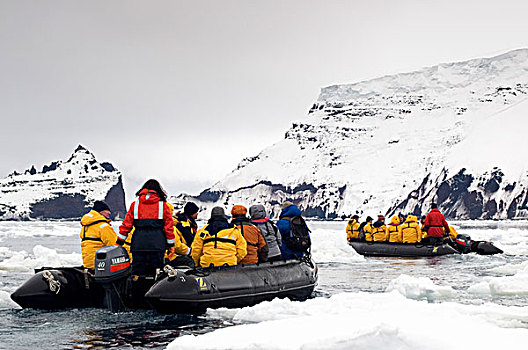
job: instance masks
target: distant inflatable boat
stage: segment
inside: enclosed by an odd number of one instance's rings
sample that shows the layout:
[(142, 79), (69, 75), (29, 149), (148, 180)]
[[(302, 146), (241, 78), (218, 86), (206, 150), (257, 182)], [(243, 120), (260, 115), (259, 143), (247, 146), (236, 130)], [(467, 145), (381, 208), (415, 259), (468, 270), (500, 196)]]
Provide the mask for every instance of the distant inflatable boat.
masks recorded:
[(419, 243), (412, 244), (404, 243), (369, 242), (359, 241), (352, 241), (347, 243), (352, 246), (359, 254), (366, 256), (397, 257), (418, 257), (441, 256), (451, 254), (459, 254), (459, 252), (454, 248), (447, 244), (437, 245), (426, 245)]
[(302, 261), (291, 260), (250, 265), (231, 266), (211, 268), (166, 267), (156, 278), (131, 276), (128, 256), (122, 247), (113, 246), (100, 249), (96, 255), (96, 268), (95, 275), (82, 268), (69, 267), (40, 269), (11, 295), (11, 298), (23, 308), (46, 309), (87, 308), (107, 308), (115, 312), (130, 309), (153, 308), (162, 313), (203, 313), (207, 308), (251, 306), (262, 301), (288, 297), (295, 300), (306, 300), (312, 293), (317, 283), (317, 266), (309, 258)]

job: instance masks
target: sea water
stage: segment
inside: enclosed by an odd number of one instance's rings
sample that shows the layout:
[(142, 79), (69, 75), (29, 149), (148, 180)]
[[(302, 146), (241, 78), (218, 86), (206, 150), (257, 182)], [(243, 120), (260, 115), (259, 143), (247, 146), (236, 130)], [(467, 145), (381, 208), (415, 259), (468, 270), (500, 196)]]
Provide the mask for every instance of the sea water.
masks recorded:
[(310, 222), (313, 245), (312, 254), (319, 267), (319, 283), (311, 299), (303, 302), (277, 299), (246, 308), (209, 310), (203, 315), (163, 315), (146, 310), (117, 313), (96, 309), (77, 309), (57, 311), (21, 310), (8, 296), (33, 274), (33, 269), (45, 266), (77, 266), (81, 264), (78, 232), (81, 228), (77, 222), (0, 222), (0, 349), (25, 349), (112, 348), (133, 347), (139, 349), (305, 349), (491, 349), (496, 348), (525, 349), (528, 342), (528, 223), (515, 221), (503, 222), (454, 222), (457, 231), (478, 240), (491, 240), (506, 253), (500, 255), (482, 256), (473, 254), (426, 258), (364, 258), (346, 244), (345, 222)]

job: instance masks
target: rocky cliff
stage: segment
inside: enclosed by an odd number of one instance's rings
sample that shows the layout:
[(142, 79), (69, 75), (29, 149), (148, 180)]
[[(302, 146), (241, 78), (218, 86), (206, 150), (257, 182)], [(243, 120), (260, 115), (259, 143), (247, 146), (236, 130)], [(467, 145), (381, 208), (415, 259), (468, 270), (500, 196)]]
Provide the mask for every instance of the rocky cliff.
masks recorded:
[(94, 200), (105, 200), (111, 208), (113, 216), (123, 217), (126, 211), (124, 193), (121, 173), (112, 164), (105, 162), (99, 163), (91, 152), (80, 145), (67, 161), (57, 161), (45, 166), (40, 172), (33, 166), (29, 169), (21, 173), (15, 172), (0, 180), (0, 220), (41, 219), (78, 219), (92, 207)]
[(528, 178), (524, 165), (528, 139), (523, 135), (527, 130), (528, 98), (528, 50), (522, 49), (497, 56), (435, 66), (413, 72), (388, 76), (353, 84), (337, 85), (324, 88), (304, 119), (292, 123), (283, 140), (265, 149), (256, 156), (244, 160), (230, 174), (197, 196), (181, 195), (174, 201), (196, 200), (204, 209), (217, 205), (264, 203), (276, 215), (279, 210), (279, 203), (289, 200), (299, 204), (305, 215), (320, 218), (346, 217), (352, 214), (372, 215), (398, 212), (419, 214), (429, 210), (431, 201), (437, 201), (449, 217), (479, 219), (523, 218), (528, 215), (526, 210)]

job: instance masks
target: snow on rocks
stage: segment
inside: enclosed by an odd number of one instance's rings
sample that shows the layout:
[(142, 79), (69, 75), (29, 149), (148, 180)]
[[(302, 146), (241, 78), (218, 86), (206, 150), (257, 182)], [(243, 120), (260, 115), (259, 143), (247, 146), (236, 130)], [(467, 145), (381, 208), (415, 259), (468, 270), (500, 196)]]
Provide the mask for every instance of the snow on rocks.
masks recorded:
[(235, 170), (198, 196), (182, 195), (174, 201), (196, 200), (204, 210), (219, 205), (263, 203), (274, 216), (279, 215), (281, 203), (288, 199), (298, 203), (306, 216), (325, 218), (342, 217), (357, 213), (363, 216), (397, 212), (421, 214), (428, 210), (432, 199), (455, 209), (449, 213), (452, 218), (497, 219), (528, 217), (528, 211), (521, 206), (527, 194), (527, 170), (519, 159), (523, 157), (528, 141), (523, 135), (524, 116), (528, 110), (528, 48), (497, 56), (435, 66), (408, 73), (392, 75), (353, 84), (336, 85), (324, 88), (305, 119), (292, 123), (283, 140), (265, 149), (256, 156), (243, 160)]

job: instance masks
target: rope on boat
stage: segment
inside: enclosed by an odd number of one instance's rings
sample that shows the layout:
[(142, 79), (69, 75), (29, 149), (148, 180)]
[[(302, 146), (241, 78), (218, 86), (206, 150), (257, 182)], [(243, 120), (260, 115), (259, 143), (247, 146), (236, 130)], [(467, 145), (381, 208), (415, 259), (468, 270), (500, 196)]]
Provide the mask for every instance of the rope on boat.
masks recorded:
[(177, 270), (173, 268), (173, 267), (169, 265), (165, 265), (163, 269), (163, 270), (167, 275), (167, 276), (172, 278), (177, 276)]
[(56, 280), (53, 274), (48, 270), (44, 270), (42, 274), (42, 275), (47, 282), (48, 282), (50, 291), (56, 293), (54, 294), (59, 294), (61, 285), (60, 281)]

